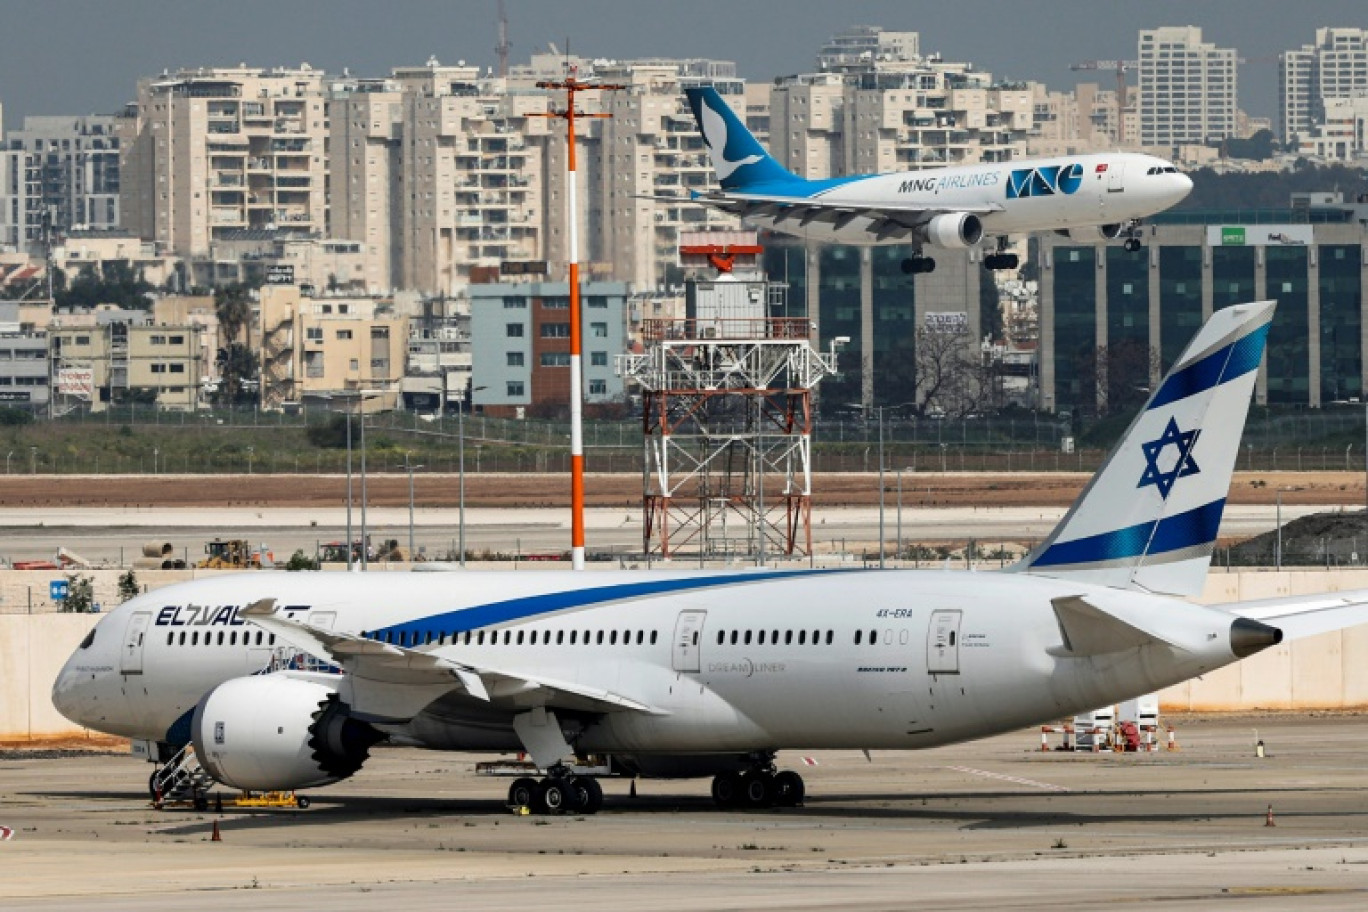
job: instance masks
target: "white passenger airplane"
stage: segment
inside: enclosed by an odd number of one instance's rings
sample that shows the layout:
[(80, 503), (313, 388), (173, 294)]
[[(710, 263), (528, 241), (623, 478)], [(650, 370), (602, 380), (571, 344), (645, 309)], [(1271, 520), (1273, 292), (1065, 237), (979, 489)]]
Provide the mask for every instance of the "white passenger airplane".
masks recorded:
[(1173, 597), (1199, 591), (1212, 551), (1274, 305), (1266, 301), (1221, 310), (1201, 329), (1052, 536), (1009, 573), (905, 570), (566, 573), (488, 572), (412, 574), (237, 572), (141, 594), (104, 617), (70, 658), (53, 687), (53, 702), (67, 718), (93, 729), (138, 740), (151, 758), (164, 762), (189, 742), (213, 780), (246, 790), (298, 789), (332, 783), (357, 773), (379, 741), (445, 750), (526, 751), (547, 776), (514, 782), (509, 800), (544, 811), (597, 809), (603, 793), (581, 758), (608, 754), (613, 769), (648, 777), (713, 776), (713, 795), (719, 804), (797, 804), (805, 791), (800, 776), (774, 767), (780, 749), (914, 749), (954, 743), (1053, 720), (1173, 685), (1296, 637), (1368, 622), (1368, 592), (1204, 608)]
[(1009, 235), (1056, 230), (1080, 242), (1100, 242), (1126, 235), (1126, 249), (1138, 250), (1141, 244), (1134, 230), (1140, 219), (1173, 206), (1189, 194), (1193, 182), (1170, 162), (1148, 155), (1118, 152), (958, 166), (895, 173), (808, 180), (796, 176), (771, 157), (711, 86), (684, 90), (709, 152), (722, 190), (692, 195), (690, 199), (778, 232), (824, 242), (859, 245), (911, 244), (915, 254), (902, 263), (905, 273), (931, 273), (936, 262), (922, 253), (924, 246), (959, 249), (978, 246), (985, 235), (998, 237), (997, 250), (983, 258), (988, 269), (1016, 269), (1017, 257), (1005, 251)]

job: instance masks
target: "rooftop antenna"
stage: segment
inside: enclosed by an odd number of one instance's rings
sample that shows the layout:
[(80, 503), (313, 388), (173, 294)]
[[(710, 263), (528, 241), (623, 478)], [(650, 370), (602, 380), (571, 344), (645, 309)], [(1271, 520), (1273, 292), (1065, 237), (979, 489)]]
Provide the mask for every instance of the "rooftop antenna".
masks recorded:
[(529, 115), (563, 119), (568, 129), (566, 178), (567, 182), (568, 262), (570, 337), (571, 481), (572, 513), (572, 570), (583, 570), (585, 562), (584, 511), (584, 465), (582, 423), (583, 400), (582, 355), (582, 320), (580, 294), (578, 254), (578, 219), (575, 122), (577, 118), (608, 118), (613, 116), (607, 112), (587, 113), (576, 110), (575, 93), (587, 91), (615, 91), (627, 89), (625, 85), (580, 81), (572, 69), (562, 81), (537, 81), (537, 88), (566, 92), (565, 108)]
[(504, 0), (498, 0), (498, 41), (495, 48), (498, 64), (498, 75), (502, 78), (508, 75), (509, 54), (511, 46), (508, 37), (508, 22)]

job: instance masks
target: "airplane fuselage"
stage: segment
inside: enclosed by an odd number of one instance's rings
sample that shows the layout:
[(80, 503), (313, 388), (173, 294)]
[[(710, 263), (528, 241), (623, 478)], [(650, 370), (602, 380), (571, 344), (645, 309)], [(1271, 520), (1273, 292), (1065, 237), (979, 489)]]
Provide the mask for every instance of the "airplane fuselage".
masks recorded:
[[(66, 716), (99, 731), (152, 741), (180, 741), (196, 704), (222, 682), (261, 672), (286, 646), (238, 615), (243, 607), (269, 593), (296, 620), (484, 668), (541, 675), (646, 704), (651, 710), (568, 714), (578, 751), (633, 754), (694, 754), (788, 748), (925, 748), (1009, 730), (1155, 690), (1236, 660), (1229, 641), (1230, 614), (1165, 598), (1021, 575), (976, 573), (972, 590), (961, 573), (914, 571), (818, 571), (771, 574), (612, 573), (246, 574), (176, 585), (137, 597), (101, 621), (90, 644), (73, 655), (54, 686), (54, 702)], [(434, 749), (519, 750), (512, 719), (530, 707), (516, 688), (478, 700), (452, 689), (410, 720), (383, 726), (394, 738)], [(1081, 594), (1182, 644), (1150, 644), (1101, 656), (1067, 656), (1052, 599)]]
[[(812, 202), (849, 209), (850, 218), (812, 217), (799, 199), (791, 205), (747, 211), (745, 219), (772, 230), (821, 242), (861, 245), (906, 244), (916, 232), (891, 230), (886, 222), (889, 211), (902, 207), (914, 212), (972, 213), (981, 223), (986, 237), (1126, 224), (1172, 207), (1190, 192), (1192, 182), (1169, 162), (1149, 155), (1117, 152), (952, 167), (885, 174), (833, 182), (834, 186), (811, 195)], [(748, 188), (748, 193), (722, 194), (742, 199), (764, 188)]]

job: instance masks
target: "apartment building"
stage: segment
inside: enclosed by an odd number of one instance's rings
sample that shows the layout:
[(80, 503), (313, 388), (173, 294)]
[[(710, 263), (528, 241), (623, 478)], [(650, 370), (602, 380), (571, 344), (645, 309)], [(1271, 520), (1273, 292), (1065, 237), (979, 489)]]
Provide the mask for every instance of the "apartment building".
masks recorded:
[[(59, 404), (88, 401), (92, 411), (101, 411), (111, 402), (145, 398), (164, 410), (193, 411), (200, 403), (203, 350), (200, 327), (193, 325), (159, 325), (132, 322), (127, 312), (109, 311), (97, 314), (90, 325), (54, 325), (48, 330), (54, 397)], [(146, 315), (138, 314), (136, 318), (146, 320)]]
[(105, 116), (26, 116), (22, 129), (8, 133), (0, 145), (0, 247), (39, 253), (49, 226), (57, 239), (73, 229), (96, 230), (116, 228), (120, 223), (120, 145), (116, 118)]
[[(515, 417), (525, 415), (530, 407), (560, 408), (569, 402), (570, 376), (569, 286), (564, 283), (525, 283), (471, 286), (472, 402), (488, 414)], [(582, 287), (584, 396), (588, 410), (622, 396), (622, 381), (614, 369), (613, 358), (624, 351), (628, 285), (617, 282), (588, 282)]]
[(1363, 93), (1349, 97), (1324, 98), (1319, 105), (1320, 116), (1298, 135), (1295, 147), (1299, 154), (1334, 162), (1364, 164), (1368, 156), (1368, 90)]
[(48, 343), (46, 332), (26, 324), (22, 306), (17, 302), (0, 301), (0, 408), (6, 407), (39, 410), (45, 409), (49, 400), (49, 374)]
[(304, 64), (296, 69), (214, 68), (179, 71), (141, 80), (122, 152), (120, 189), (126, 228), (184, 258), (208, 254), (212, 244), (246, 228), (302, 237), (327, 232), (327, 116), (323, 73)]
[(278, 408), (290, 403), (356, 394), (361, 390), (371, 391), (366, 409), (384, 410), (397, 407), (404, 372), (409, 317), (394, 312), (392, 302), (363, 298), (311, 298), (303, 296), (296, 285), (263, 286), (260, 293), (261, 337), (261, 407)]
[(1200, 27), (1184, 26), (1140, 30), (1138, 39), (1140, 143), (1145, 146), (1171, 150), (1179, 146), (1210, 144), (1237, 134), (1237, 51), (1232, 48), (1221, 48), (1204, 41)]
[[(1357, 28), (1317, 28), (1314, 42), (1298, 49), (1285, 51), (1279, 56), (1280, 130), (1285, 142), (1310, 138), (1316, 125), (1327, 123), (1329, 101), (1368, 94), (1368, 30)], [(1341, 119), (1344, 113), (1341, 108), (1333, 113)]]
[(329, 90), (329, 158), (330, 236), (349, 239), (361, 245), (363, 254), (362, 287), (370, 293), (384, 293), (402, 286), (403, 247), (401, 233), (395, 229), (403, 223), (403, 205), (401, 153), (404, 97), (397, 81), (391, 79), (337, 81)]
[[(967, 62), (946, 62), (938, 56), (920, 56), (915, 33), (889, 33), (864, 29), (834, 37), (819, 59), (824, 72), (783, 77), (771, 88), (771, 139), (774, 156), (796, 173), (812, 179), (846, 173), (872, 173), (1009, 160), (1025, 154), (1027, 136), (1034, 130), (1035, 91), (1028, 83), (1002, 83)], [(894, 36), (881, 46), (878, 35)]]

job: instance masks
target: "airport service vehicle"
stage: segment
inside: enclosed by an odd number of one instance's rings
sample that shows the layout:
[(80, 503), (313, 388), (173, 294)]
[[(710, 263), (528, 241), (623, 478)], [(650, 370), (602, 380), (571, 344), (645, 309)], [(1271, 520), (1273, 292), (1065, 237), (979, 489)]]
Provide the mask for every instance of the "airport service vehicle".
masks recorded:
[(721, 190), (691, 195), (688, 200), (724, 211), (776, 232), (823, 242), (859, 245), (911, 244), (914, 253), (901, 264), (908, 274), (933, 272), (936, 261), (923, 253), (925, 248), (963, 249), (978, 247), (985, 237), (997, 237), (996, 249), (983, 258), (988, 269), (1016, 269), (1017, 257), (1005, 250), (1010, 235), (1055, 230), (1081, 243), (1103, 242), (1124, 236), (1127, 250), (1139, 250), (1138, 220), (1176, 205), (1191, 192), (1192, 182), (1170, 162), (1150, 155), (1118, 152), (996, 162), (893, 173), (810, 180), (795, 176), (765, 150), (712, 86), (685, 89), (686, 97), (708, 148)]
[(612, 769), (646, 777), (710, 777), (718, 804), (797, 804), (805, 794), (802, 777), (775, 764), (781, 749), (925, 749), (1034, 725), (1145, 694), (1227, 665), (1284, 640), (1368, 621), (1368, 591), (1204, 608), (1177, 598), (1200, 590), (1213, 548), (1274, 304), (1265, 301), (1217, 311), (1191, 342), (1077, 502), (1046, 541), (1008, 572), (786, 569), (734, 572), (243, 573), (169, 586), (132, 599), (102, 619), (68, 661), (54, 685), (53, 702), (67, 718), (97, 730), (149, 743), (162, 762), (190, 742), (210, 777), (240, 789), (274, 791), (322, 786), (357, 774), (379, 741), (441, 750), (526, 752), (546, 776), (515, 781), (508, 798), (541, 811), (597, 809), (602, 793), (584, 758), (606, 755)]

